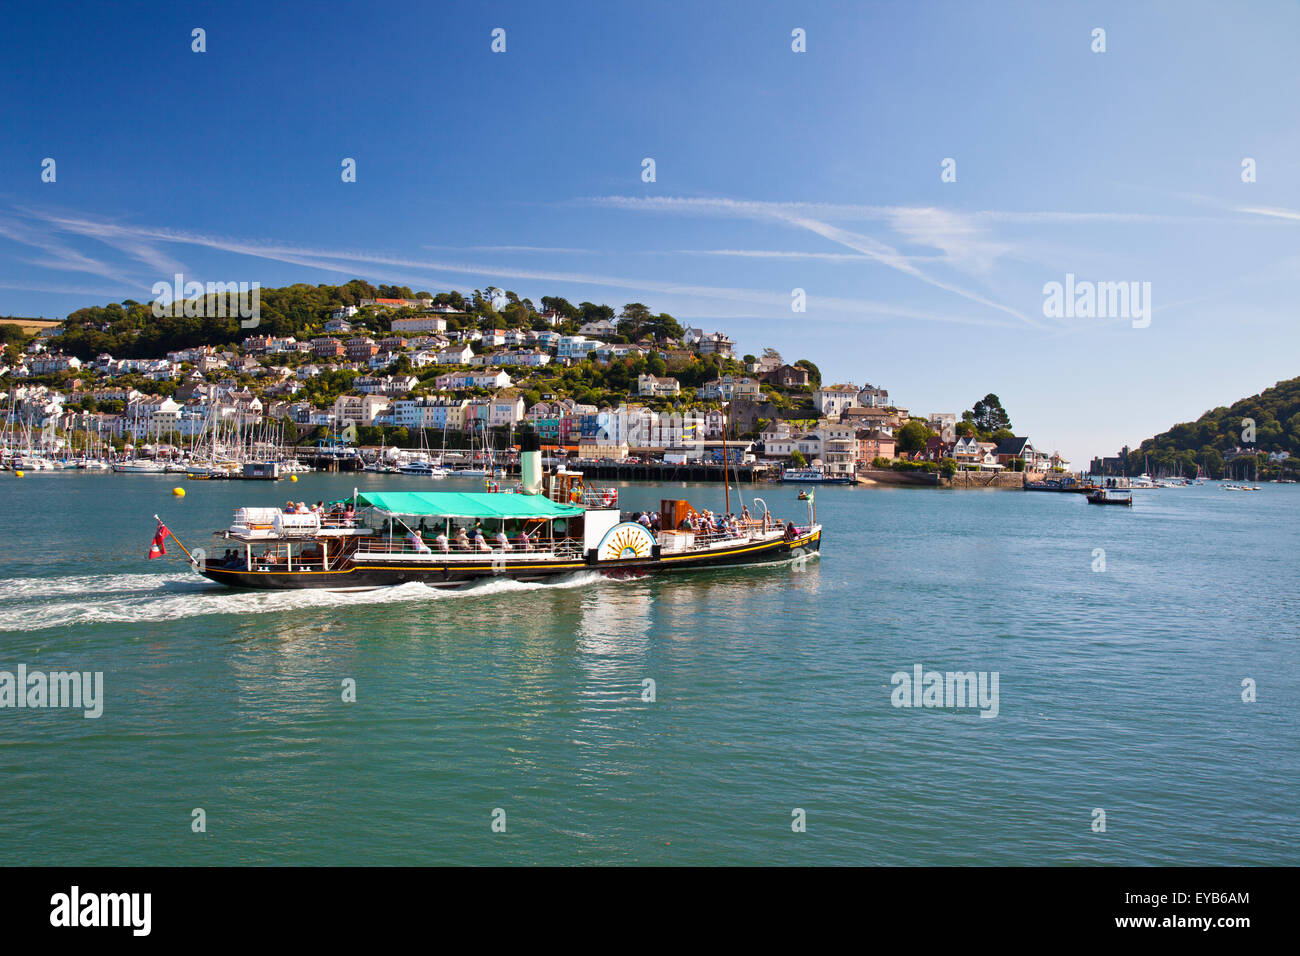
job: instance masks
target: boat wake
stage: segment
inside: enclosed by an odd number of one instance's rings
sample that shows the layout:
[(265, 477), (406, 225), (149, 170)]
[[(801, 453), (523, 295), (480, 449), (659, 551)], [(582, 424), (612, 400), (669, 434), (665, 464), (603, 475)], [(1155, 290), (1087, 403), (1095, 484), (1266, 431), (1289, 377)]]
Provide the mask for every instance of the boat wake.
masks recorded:
[(125, 624), (162, 623), (209, 615), (274, 613), (392, 603), (482, 599), (504, 594), (617, 583), (594, 571), (581, 571), (546, 583), (491, 579), (453, 590), (437, 589), (415, 582), (363, 591), (312, 589), (280, 591), (234, 591), (200, 578), (194, 573), (75, 576), (48, 579), (30, 578), (0, 580), (0, 632), (30, 631), (87, 624), (121, 623)]

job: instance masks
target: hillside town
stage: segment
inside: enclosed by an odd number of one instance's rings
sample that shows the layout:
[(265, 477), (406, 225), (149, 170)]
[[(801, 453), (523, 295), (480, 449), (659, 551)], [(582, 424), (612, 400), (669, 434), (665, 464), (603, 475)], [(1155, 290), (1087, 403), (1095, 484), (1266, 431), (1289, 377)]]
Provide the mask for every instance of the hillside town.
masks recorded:
[[(684, 462), (763, 462), (813, 478), (847, 481), (873, 470), (1062, 472), (1070, 463), (1011, 431), (995, 395), (996, 410), (917, 414), (891, 400), (888, 390), (873, 384), (823, 383), (817, 366), (806, 358), (789, 363), (772, 347), (741, 355), (727, 333), (682, 325), (635, 302), (622, 310), (545, 298), (540, 310), (511, 293), (418, 295), (407, 290), (404, 296), (371, 295), (319, 310), (297, 335), (252, 330), (235, 345), (200, 344), (146, 357), (117, 357), (107, 351), (81, 356), (94, 334), (109, 336), (124, 322), (109, 306), (106, 322), (79, 314), (6, 347), (0, 367), (5, 394), (3, 445), (8, 455), (56, 458), (101, 451), (111, 459), (185, 455), (226, 435), (253, 453), (258, 442), (282, 448), (340, 442), (385, 450), (400, 459), (405, 450), (486, 447), (508, 450), (517, 431), (532, 429), (550, 453), (587, 461)], [(77, 348), (67, 348), (76, 318)]]

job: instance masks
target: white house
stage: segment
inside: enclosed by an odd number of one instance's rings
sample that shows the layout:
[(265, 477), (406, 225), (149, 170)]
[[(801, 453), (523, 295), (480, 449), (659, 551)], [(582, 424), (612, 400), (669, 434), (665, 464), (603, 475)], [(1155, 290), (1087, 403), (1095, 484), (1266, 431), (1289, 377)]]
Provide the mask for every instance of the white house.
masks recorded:
[(585, 323), (579, 328), (578, 334), (584, 336), (608, 336), (617, 334), (617, 323), (611, 320), (601, 319)]
[(814, 403), (821, 415), (829, 417), (839, 417), (846, 409), (859, 406), (859, 390), (853, 385), (832, 385), (819, 388), (814, 391)]
[(468, 344), (463, 343), (458, 345), (452, 345), (437, 352), (435, 359), (435, 364), (451, 365), (460, 364), (468, 364), (473, 355), (473, 351)]
[(638, 392), (639, 396), (664, 397), (677, 396), (680, 392), (680, 385), (677, 379), (670, 377), (659, 377), (648, 374), (638, 375)]
[(391, 331), (395, 333), (444, 332), (448, 326), (445, 317), (434, 315), (423, 315), (423, 316), (393, 319), (391, 323)]

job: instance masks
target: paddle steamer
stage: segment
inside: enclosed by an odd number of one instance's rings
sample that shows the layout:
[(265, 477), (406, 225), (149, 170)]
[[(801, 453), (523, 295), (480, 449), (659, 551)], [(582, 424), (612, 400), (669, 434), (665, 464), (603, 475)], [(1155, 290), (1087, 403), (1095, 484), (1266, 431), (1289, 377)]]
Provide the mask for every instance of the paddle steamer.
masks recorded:
[(687, 500), (662, 500), (657, 531), (619, 510), (616, 491), (585, 488), (581, 473), (542, 470), (539, 450), (525, 448), (521, 455), (521, 481), (518, 490), (476, 493), (436, 492), (354, 492), (353, 497), (332, 503), (325, 514), (286, 514), (274, 508), (240, 508), (231, 526), (216, 533), (211, 553), (187, 552), (197, 570), (208, 578), (233, 587), (263, 589), (368, 589), (411, 582), (449, 589), (494, 576), (534, 582), (587, 570), (617, 576), (790, 561), (819, 552), (822, 530), (810, 501), (808, 523), (798, 527), (772, 516), (761, 498), (754, 501), (757, 516), (738, 521), (727, 530), (699, 530), (699, 514)]

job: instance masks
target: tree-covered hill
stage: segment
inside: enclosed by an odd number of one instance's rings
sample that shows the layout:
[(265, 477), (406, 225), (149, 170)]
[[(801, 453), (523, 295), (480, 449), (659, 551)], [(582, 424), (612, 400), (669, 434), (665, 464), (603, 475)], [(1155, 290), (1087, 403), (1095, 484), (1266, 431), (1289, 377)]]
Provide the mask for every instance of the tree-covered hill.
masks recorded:
[[(344, 306), (359, 306), (363, 299), (406, 299), (431, 298), (435, 305), (450, 307), (463, 315), (447, 314), (448, 328), (548, 328), (532, 300), (490, 286), (466, 296), (454, 291), (441, 293), (415, 292), (404, 286), (375, 285), (356, 279), (342, 285), (295, 285), (259, 289), (259, 322), (255, 328), (242, 328), (235, 297), (226, 295), (223, 309), (217, 310), (217, 296), (205, 296), (201, 315), (185, 315), (185, 308), (169, 309), (160, 317), (154, 315), (152, 304), (130, 300), (77, 310), (69, 315), (56, 345), (59, 350), (87, 361), (102, 352), (117, 358), (157, 358), (171, 351), (202, 346), (236, 346), (248, 336), (294, 336), (300, 339), (320, 334), (331, 312)], [(617, 333), (604, 338), (626, 343), (643, 336), (680, 338), (683, 329), (670, 314), (653, 314), (642, 303), (627, 304), (620, 313), (611, 306), (586, 302), (574, 305), (561, 297), (542, 297), (540, 309), (557, 311), (562, 318), (559, 331), (573, 331), (584, 323), (600, 319), (617, 320)], [(391, 327), (391, 320), (416, 311), (364, 309), (348, 321), (356, 331), (384, 335)]]
[(1241, 459), (1257, 458), (1259, 477), (1277, 476), (1280, 466), (1267, 460), (1270, 453), (1287, 452), (1298, 461), (1286, 466), (1293, 474), (1300, 466), (1300, 381), (1299, 377), (1279, 382), (1257, 395), (1242, 399), (1229, 406), (1210, 409), (1194, 422), (1181, 423), (1145, 441), (1128, 455), (1129, 473), (1139, 473), (1149, 461), (1152, 471), (1195, 475), (1198, 463), (1207, 467), (1212, 478), (1224, 475), (1226, 459), (1237, 459), (1234, 474), (1243, 478)]

